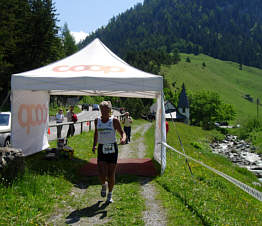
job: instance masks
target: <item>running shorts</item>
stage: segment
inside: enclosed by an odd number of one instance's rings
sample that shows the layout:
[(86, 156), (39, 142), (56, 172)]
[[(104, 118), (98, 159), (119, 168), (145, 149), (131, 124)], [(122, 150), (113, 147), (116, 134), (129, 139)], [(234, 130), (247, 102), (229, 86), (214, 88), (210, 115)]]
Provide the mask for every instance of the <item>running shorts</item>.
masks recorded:
[(107, 143), (106, 145), (102, 144), (98, 144), (98, 155), (97, 160), (99, 161), (97, 162), (102, 161), (109, 163), (115, 163), (115, 164), (117, 163), (118, 153), (118, 147), (117, 143), (113, 143), (113, 144), (109, 144), (110, 145), (112, 145), (114, 148), (113, 154), (111, 150), (107, 151), (106, 147)]

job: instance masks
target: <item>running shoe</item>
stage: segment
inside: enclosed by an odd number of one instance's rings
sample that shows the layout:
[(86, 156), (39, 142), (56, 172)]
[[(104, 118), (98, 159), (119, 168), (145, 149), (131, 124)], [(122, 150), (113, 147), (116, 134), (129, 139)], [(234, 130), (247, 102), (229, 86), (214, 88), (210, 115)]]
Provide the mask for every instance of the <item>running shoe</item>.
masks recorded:
[(112, 194), (108, 194), (107, 199), (108, 204), (109, 203), (113, 203)]

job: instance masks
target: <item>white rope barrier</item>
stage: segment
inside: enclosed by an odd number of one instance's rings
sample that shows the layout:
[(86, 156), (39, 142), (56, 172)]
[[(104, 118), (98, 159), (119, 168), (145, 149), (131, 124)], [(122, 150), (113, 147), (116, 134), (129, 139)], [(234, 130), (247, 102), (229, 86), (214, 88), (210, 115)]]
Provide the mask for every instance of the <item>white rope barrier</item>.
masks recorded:
[(237, 186), (241, 189), (255, 198), (260, 201), (262, 201), (262, 192), (259, 191), (241, 182), (236, 179), (229, 176), (207, 165), (185, 154), (178, 151), (177, 150), (166, 143), (164, 142), (162, 142), (163, 145), (181, 155), (205, 167), (215, 173), (221, 176), (230, 182)]

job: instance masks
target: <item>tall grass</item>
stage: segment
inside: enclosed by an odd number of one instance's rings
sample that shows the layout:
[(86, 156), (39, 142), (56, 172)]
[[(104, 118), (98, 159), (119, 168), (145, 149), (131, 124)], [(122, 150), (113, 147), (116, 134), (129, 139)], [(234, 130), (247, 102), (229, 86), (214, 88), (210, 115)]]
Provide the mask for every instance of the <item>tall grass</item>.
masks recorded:
[[(224, 179), (198, 164), (193, 162), (188, 162), (194, 175), (191, 175), (184, 158), (180, 156), (171, 150), (167, 150), (167, 165), (165, 173), (161, 176), (157, 177), (155, 181), (160, 191), (160, 197), (168, 211), (169, 225), (261, 225), (262, 219), (262, 207), (261, 202), (252, 197)], [(176, 123), (175, 126), (171, 122), (167, 138), (167, 143), (183, 153), (177, 136), (177, 132), (180, 136), (186, 153), (196, 159), (245, 183), (254, 187), (252, 182), (257, 181), (256, 177), (245, 169), (241, 169), (222, 156), (214, 154), (210, 151), (208, 143), (214, 138), (213, 131), (205, 131), (198, 127), (188, 126), (181, 123)], [(146, 135), (147, 144), (152, 142), (152, 131), (148, 131)], [(256, 189), (262, 191), (261, 187), (256, 186)]]
[(70, 188), (70, 184), (64, 179), (62, 174), (58, 171), (56, 176), (52, 176), (47, 173), (40, 174), (32, 172), (28, 169), (27, 169), (24, 175), (21, 177), (10, 186), (6, 187), (0, 184), (0, 195), (1, 199), (0, 206), (0, 225), (33, 225), (44, 224), (45, 220), (45, 215), (49, 213), (54, 210), (54, 205), (63, 195), (66, 191), (67, 193)]
[[(74, 184), (77, 184), (80, 179), (79, 172), (80, 167), (87, 162), (90, 157), (95, 155), (91, 151), (91, 145), (93, 137), (93, 133), (84, 133), (69, 139), (69, 145), (74, 148), (75, 151), (73, 160), (66, 159), (50, 160), (45, 159), (45, 152), (42, 152), (26, 157), (25, 161), (26, 169), (25, 174), (21, 176), (9, 186), (0, 185), (0, 195), (1, 199), (0, 206), (0, 225), (23, 225), (44, 224), (49, 214), (53, 212), (56, 205), (58, 205), (62, 200), (66, 200)], [(56, 142), (51, 142), (52, 147), (56, 146)]]

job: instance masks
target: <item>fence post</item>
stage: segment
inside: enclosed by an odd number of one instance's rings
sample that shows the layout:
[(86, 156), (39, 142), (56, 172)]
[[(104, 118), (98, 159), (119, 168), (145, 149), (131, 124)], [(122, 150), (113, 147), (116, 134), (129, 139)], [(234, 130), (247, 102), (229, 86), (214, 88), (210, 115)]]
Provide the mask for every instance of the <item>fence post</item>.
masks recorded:
[(89, 121), (89, 132), (91, 129), (91, 122), (93, 121)]
[(80, 133), (82, 134), (83, 130), (83, 122), (81, 122), (81, 129)]

